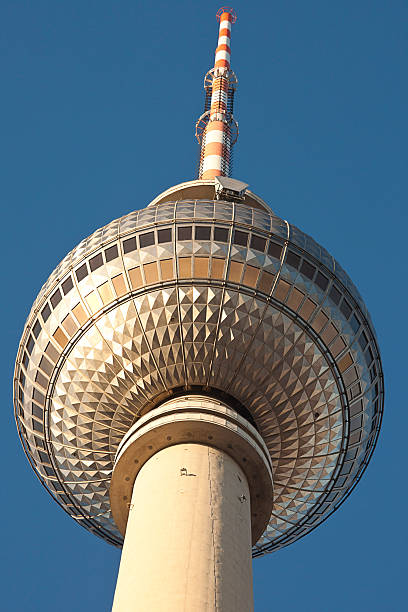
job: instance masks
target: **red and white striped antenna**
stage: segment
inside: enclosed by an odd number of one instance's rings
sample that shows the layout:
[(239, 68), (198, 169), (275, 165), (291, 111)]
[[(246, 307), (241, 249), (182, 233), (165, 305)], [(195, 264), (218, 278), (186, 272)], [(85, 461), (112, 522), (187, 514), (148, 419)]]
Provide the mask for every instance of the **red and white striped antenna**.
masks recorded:
[(238, 125), (233, 116), (233, 102), (237, 79), (230, 67), (231, 45), (231, 27), (237, 18), (234, 9), (227, 7), (222, 7), (217, 13), (217, 19), (220, 23), (218, 41), (215, 56), (214, 68), (207, 73), (204, 80), (204, 87), (206, 92), (205, 111), (196, 123), (196, 136), (200, 145), (199, 179), (209, 179), (219, 176), (230, 176), (232, 161), (231, 150), (238, 137)]

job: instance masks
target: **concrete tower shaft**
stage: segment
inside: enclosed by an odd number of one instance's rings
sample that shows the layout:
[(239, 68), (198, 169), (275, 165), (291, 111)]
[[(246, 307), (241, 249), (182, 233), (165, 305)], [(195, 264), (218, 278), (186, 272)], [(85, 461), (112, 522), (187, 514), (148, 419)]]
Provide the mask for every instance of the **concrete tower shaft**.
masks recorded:
[[(226, 405), (207, 396), (189, 395), (166, 402), (140, 419), (124, 438), (118, 450), (111, 483), (111, 506), (115, 521), (125, 537), (114, 603), (114, 612), (134, 610), (177, 611), (182, 610), (247, 612), (253, 609), (251, 550), (268, 523), (273, 504), (272, 468), (269, 453), (259, 433), (244, 419)], [(156, 587), (160, 575), (160, 588)]]
[(113, 612), (126, 612), (140, 610), (160, 612), (178, 612), (182, 610), (198, 612), (216, 611), (231, 612), (249, 612), (253, 610), (250, 519), (250, 496), (245, 475), (233, 459), (223, 451), (204, 445), (186, 443), (164, 449), (155, 455), (143, 466), (134, 485), (128, 523), (115, 594)]

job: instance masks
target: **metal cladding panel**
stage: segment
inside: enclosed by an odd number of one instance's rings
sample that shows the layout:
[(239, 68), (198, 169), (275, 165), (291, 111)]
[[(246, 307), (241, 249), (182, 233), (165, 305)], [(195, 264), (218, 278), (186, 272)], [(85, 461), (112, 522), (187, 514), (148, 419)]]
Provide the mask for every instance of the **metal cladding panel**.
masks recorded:
[(180, 389), (208, 389), (208, 393), (225, 392), (249, 410), (271, 454), (274, 471), (275, 501), (269, 525), (253, 550), (254, 557), (284, 546), (309, 532), (337, 508), (358, 481), (372, 453), (380, 426), (383, 402), (383, 377), (374, 331), (360, 294), (334, 259), (312, 239), (274, 214), (231, 201), (189, 200), (155, 206), (131, 213), (101, 228), (67, 255), (42, 288), (27, 320), (18, 352), (15, 374), (15, 414), (24, 449), (40, 480), (66, 511), (82, 525), (117, 546), (123, 542), (110, 514), (109, 486), (115, 453), (119, 442), (138, 417)]

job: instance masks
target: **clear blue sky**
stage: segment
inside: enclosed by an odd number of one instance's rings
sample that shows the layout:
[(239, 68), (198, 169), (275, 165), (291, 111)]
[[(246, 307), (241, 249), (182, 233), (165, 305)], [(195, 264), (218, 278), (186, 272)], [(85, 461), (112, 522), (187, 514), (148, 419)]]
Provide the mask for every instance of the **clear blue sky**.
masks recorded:
[[(3, 221), (3, 344), (1, 370), (3, 395), (2, 440), (2, 606), (3, 611), (108, 611), (111, 604), (120, 552), (82, 529), (54, 504), (35, 478), (19, 446), (12, 415), (12, 369), (22, 327), (35, 296), (55, 265), (84, 237), (111, 220), (146, 204), (168, 186), (194, 177), (198, 152), (193, 127), (203, 108), (202, 76), (212, 65), (217, 33), (216, 15), (218, 1), (74, 0), (2, 0), (0, 8), (1, 140), (0, 184)], [(407, 339), (406, 319), (407, 177), (407, 56), (408, 5), (406, 0), (314, 0), (238, 1), (233, 4), (239, 16), (232, 37), (232, 65), (240, 81), (235, 110), (241, 133), (235, 152), (234, 177), (244, 180), (280, 214), (320, 241), (341, 263), (363, 294), (377, 330), (385, 369), (386, 409), (380, 442), (364, 478), (342, 508), (312, 534), (288, 548), (254, 562), (256, 612), (279, 610), (311, 612), (398, 611), (406, 609), (406, 521)]]

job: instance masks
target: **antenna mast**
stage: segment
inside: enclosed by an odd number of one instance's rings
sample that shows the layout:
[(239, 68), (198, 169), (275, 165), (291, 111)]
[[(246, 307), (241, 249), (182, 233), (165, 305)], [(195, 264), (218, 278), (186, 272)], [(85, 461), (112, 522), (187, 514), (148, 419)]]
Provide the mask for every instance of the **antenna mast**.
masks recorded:
[(196, 123), (196, 136), (200, 146), (199, 179), (211, 179), (217, 176), (230, 176), (232, 164), (231, 150), (238, 137), (238, 125), (233, 116), (233, 102), (237, 79), (235, 75), (230, 68), (230, 53), (231, 26), (237, 19), (234, 9), (227, 7), (222, 7), (217, 13), (217, 19), (220, 23), (219, 30), (218, 43), (215, 54), (214, 68), (207, 73), (204, 79), (204, 88), (206, 92), (205, 111)]

